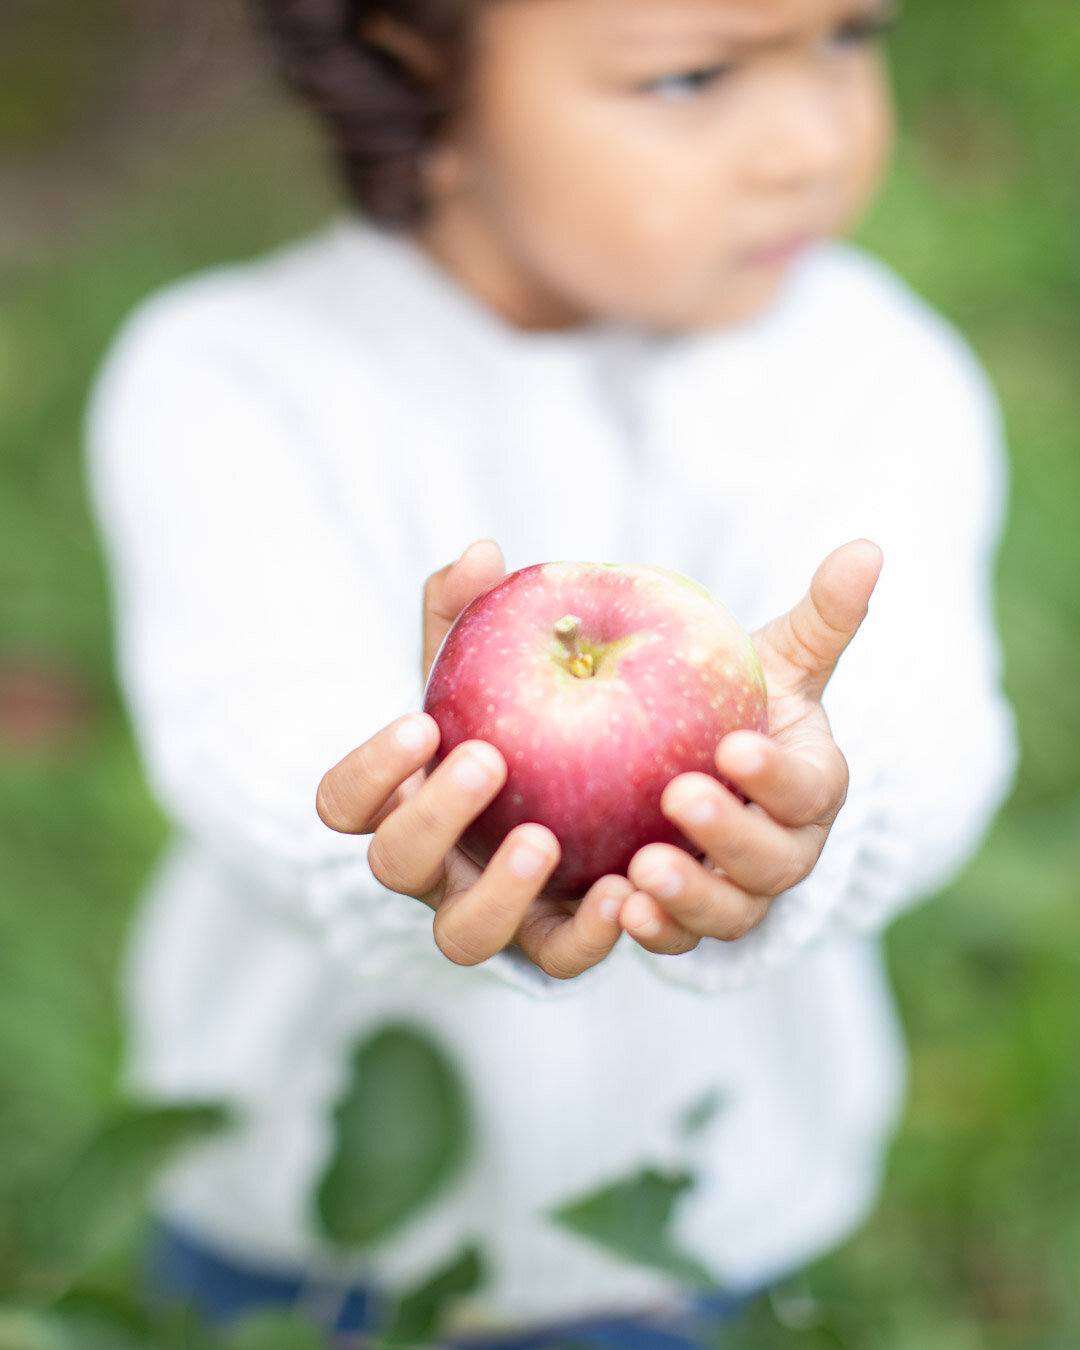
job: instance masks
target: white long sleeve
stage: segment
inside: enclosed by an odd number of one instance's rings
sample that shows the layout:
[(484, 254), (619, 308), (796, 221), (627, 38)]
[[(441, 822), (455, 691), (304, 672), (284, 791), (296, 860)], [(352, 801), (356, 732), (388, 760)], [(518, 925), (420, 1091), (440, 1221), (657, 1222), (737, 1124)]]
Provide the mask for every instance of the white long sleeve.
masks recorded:
[[(376, 595), (390, 566), (341, 518), (330, 483), (296, 450), (304, 435), (304, 414), (224, 337), (216, 337), (204, 313), (173, 315), (162, 325), (152, 308), (129, 332), (98, 391), (90, 430), (96, 497), (112, 545), (117, 583), (121, 665), (151, 783), (176, 826), (258, 881), (269, 901), (332, 932), (344, 902), (363, 905), (373, 947), (382, 926), (399, 935), (416, 904), (378, 892), (356, 840), (334, 835), (314, 815), (314, 790), (323, 772), (376, 728), (419, 703), (418, 652), (406, 643), (385, 640)], [(372, 665), (383, 670), (384, 679), (368, 678)]]
[[(332, 463), (306, 452), (306, 442), (330, 439), (293, 388), (276, 380), (261, 343), (245, 350), (226, 311), (218, 328), (217, 298), (197, 285), (180, 303), (150, 304), (132, 323), (98, 386), (89, 428), (93, 490), (110, 548), (116, 582), (120, 664), (151, 786), (177, 830), (253, 885), (266, 904), (314, 931), (355, 973), (387, 975), (400, 966), (444, 964), (432, 941), (430, 910), (379, 886), (366, 863), (366, 840), (331, 833), (314, 814), (315, 790), (324, 770), (394, 717), (421, 704), (418, 567), (397, 556), (366, 518), (352, 519), (340, 500)], [(509, 953), (485, 972), (535, 990), (560, 986)], [(378, 460), (382, 392), (368, 391), (366, 417), (355, 436), (373, 441)], [(256, 304), (249, 320), (264, 322)]]
[[(835, 306), (836, 363), (830, 372), (812, 371), (816, 386), (793, 389), (779, 414), (795, 447), (812, 398), (826, 396), (830, 379), (837, 385), (837, 439), (830, 462), (815, 458), (809, 437), (805, 461), (786, 468), (796, 480), (783, 496), (769, 480), (777, 511), (770, 524), (767, 504), (742, 519), (741, 546), (748, 558), (786, 546), (801, 567), (784, 599), (774, 593), (771, 613), (756, 603), (756, 622), (781, 612), (798, 599), (818, 561), (839, 544), (860, 537), (873, 539), (884, 551), (884, 568), (866, 620), (837, 669), (823, 700), (850, 771), (849, 794), (816, 868), (804, 882), (776, 900), (760, 927), (734, 943), (705, 942), (681, 959), (656, 961), (665, 976), (704, 989), (729, 989), (760, 977), (762, 971), (790, 961), (832, 931), (879, 931), (897, 912), (938, 890), (969, 860), (1011, 786), (1016, 758), (1016, 728), (1001, 687), (1002, 666), (992, 595), (995, 556), (1004, 522), (1007, 470), (1000, 415), (993, 392), (967, 347), (948, 327), (875, 265), (861, 259), (847, 278), (831, 277), (823, 301)], [(895, 301), (897, 321), (862, 349), (850, 334), (874, 332), (874, 301), (883, 293)]]

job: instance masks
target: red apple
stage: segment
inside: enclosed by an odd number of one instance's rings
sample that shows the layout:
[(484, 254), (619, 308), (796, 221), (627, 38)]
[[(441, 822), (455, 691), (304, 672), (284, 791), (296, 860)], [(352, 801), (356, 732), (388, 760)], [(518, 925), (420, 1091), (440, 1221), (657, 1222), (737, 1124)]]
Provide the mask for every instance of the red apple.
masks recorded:
[(660, 795), (673, 776), (693, 770), (718, 776), (714, 753), (721, 738), (736, 729), (767, 730), (766, 691), (761, 667), (750, 640), (733, 616), (701, 587), (674, 572), (655, 567), (556, 563), (530, 566), (507, 576), (465, 607), (443, 643), (430, 674), (423, 707), (439, 724), (441, 738), (436, 763), (464, 740), (481, 739), (497, 747), (508, 765), (508, 781), (493, 802), (465, 831), (460, 847), (483, 866), (509, 831), (522, 822), (538, 822), (553, 830), (561, 845), (561, 861), (545, 892), (575, 899), (606, 873), (624, 875), (632, 857), (643, 845), (660, 840), (699, 852), (660, 812)]

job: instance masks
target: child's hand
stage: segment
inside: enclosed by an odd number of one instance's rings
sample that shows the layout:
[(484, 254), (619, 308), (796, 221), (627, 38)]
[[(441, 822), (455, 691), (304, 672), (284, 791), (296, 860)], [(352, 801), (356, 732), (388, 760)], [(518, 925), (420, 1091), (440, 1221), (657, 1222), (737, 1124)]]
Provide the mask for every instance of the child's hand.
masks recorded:
[[(470, 965), (482, 962), (514, 942), (542, 971), (559, 978), (574, 977), (606, 957), (622, 933), (618, 910), (633, 888), (625, 878), (607, 876), (596, 883), (580, 903), (553, 900), (540, 894), (560, 858), (556, 837), (540, 824), (524, 824), (512, 831), (483, 870), (456, 847), (462, 832), (504, 785), (507, 769), (497, 749), (482, 741), (460, 744), (429, 776), (423, 771), (439, 744), (438, 724), (423, 712), (404, 716), (353, 751), (322, 778), (317, 809), (325, 824), (340, 832), (373, 835), (368, 854), (373, 873), (387, 889), (419, 899), (435, 910), (434, 933), (439, 948), (454, 963)], [(458, 561), (430, 578), (425, 589), (423, 673), (426, 677), (441, 642), (457, 614), (474, 596), (503, 576), (504, 564), (498, 547), (487, 541), (472, 546)]]
[(677, 847), (655, 843), (638, 851), (627, 872), (637, 891), (623, 906), (620, 923), (648, 951), (673, 954), (688, 951), (704, 936), (730, 940), (749, 932), (764, 918), (772, 899), (804, 879), (815, 865), (848, 790), (847, 765), (832, 736), (820, 699), (834, 668), (862, 622), (881, 567), (881, 550), (864, 540), (837, 549), (817, 569), (806, 597), (788, 614), (771, 622), (754, 637), (768, 686), (770, 735), (736, 731), (720, 742), (715, 759), (720, 773), (749, 799), (749, 806), (707, 774), (681, 774), (664, 790), (662, 809), (704, 853), (709, 862), (703, 866)]

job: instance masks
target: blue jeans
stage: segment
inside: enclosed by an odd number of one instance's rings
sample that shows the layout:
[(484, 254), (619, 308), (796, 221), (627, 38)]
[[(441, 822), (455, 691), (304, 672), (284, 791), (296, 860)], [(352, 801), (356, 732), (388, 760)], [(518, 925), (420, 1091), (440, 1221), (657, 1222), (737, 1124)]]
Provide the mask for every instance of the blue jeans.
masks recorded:
[[(211, 1324), (224, 1324), (253, 1311), (270, 1307), (296, 1309), (309, 1312), (315, 1322), (326, 1330), (341, 1335), (361, 1333), (378, 1326), (380, 1309), (376, 1295), (360, 1287), (348, 1289), (248, 1268), (218, 1254), (170, 1225), (157, 1227), (149, 1253), (148, 1286), (152, 1303), (183, 1301), (193, 1305)], [(718, 1329), (748, 1307), (754, 1296), (713, 1293), (696, 1297), (685, 1311), (666, 1314), (585, 1319), (496, 1337), (456, 1338), (448, 1344), (456, 1350), (564, 1350), (571, 1346), (597, 1350), (698, 1350), (705, 1339), (714, 1340)]]

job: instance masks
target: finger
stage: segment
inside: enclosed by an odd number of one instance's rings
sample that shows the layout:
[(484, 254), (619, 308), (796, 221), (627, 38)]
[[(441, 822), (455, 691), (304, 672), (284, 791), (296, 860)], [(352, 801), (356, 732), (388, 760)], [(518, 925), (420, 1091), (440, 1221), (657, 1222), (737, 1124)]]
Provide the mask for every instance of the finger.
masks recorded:
[(621, 908), (620, 925), (644, 950), (663, 955), (676, 955), (685, 953), (697, 946), (700, 939), (672, 917), (651, 895), (640, 891), (634, 891)]
[(541, 903), (530, 908), (517, 935), (517, 943), (536, 965), (554, 978), (563, 979), (573, 978), (603, 960), (617, 943), (623, 931), (619, 918), (623, 903), (633, 890), (626, 878), (612, 875), (598, 880), (575, 906), (554, 901), (550, 906)]
[[(721, 873), (710, 871), (681, 850), (669, 845), (649, 845), (636, 855), (629, 868), (630, 879), (674, 924), (699, 937), (711, 937), (729, 941), (742, 937), (761, 922), (768, 910), (770, 897), (749, 892)], [(624, 906), (624, 923), (637, 921), (636, 896)]]
[[(744, 804), (729, 791), (706, 774), (683, 774), (666, 787), (661, 798), (661, 809), (707, 857), (739, 886), (757, 894), (774, 896), (803, 880), (816, 862), (827, 834), (827, 826), (816, 823), (795, 829), (780, 824), (759, 807)], [(667, 846), (664, 852), (679, 864), (669, 883), (672, 889), (688, 872), (683, 859), (689, 857), (682, 850)], [(676, 896), (662, 894), (633, 875), (634, 882), (664, 902)], [(685, 917), (677, 906), (668, 906), (673, 916), (685, 921)]]
[(473, 965), (485, 961), (509, 945), (520, 928), (530, 905), (534, 902), (557, 865), (559, 858), (558, 842), (552, 832), (537, 824), (526, 824), (518, 827), (508, 835), (476, 881), (468, 888), (446, 897), (437, 910), (434, 922), (435, 940), (443, 954), (456, 964)]
[(456, 562), (450, 564), (428, 578), (424, 592), (422, 677), (426, 680), (443, 639), (460, 612), (471, 600), (497, 582), (505, 573), (505, 565), (499, 545), (491, 540), (479, 540), (470, 545)]
[(882, 555), (878, 546), (866, 540), (857, 540), (834, 551), (817, 568), (806, 596), (789, 613), (769, 623), (754, 639), (764, 662), (781, 665), (781, 684), (797, 686), (813, 698), (821, 695), (839, 659), (861, 625), (882, 566)]
[(848, 769), (843, 755), (824, 728), (820, 735), (794, 749), (784, 745), (778, 740), (750, 731), (733, 732), (721, 741), (716, 754), (717, 771), (747, 798), (765, 810), (773, 820), (784, 826), (797, 828), (818, 823), (831, 824), (845, 799), (848, 781)]
[(337, 832), (361, 834), (373, 830), (380, 814), (393, 799), (401, 785), (431, 758), (439, 744), (438, 725), (426, 714), (416, 713), (400, 718), (355, 749), (323, 776), (317, 792), (316, 809), (325, 824)]
[(403, 894), (423, 896), (433, 889), (442, 877), (445, 859), (467, 826), (496, 795), (506, 781), (506, 763), (494, 747), (482, 741), (469, 741), (457, 746), (411, 797), (404, 800), (376, 829), (367, 855), (374, 875), (387, 888)]

